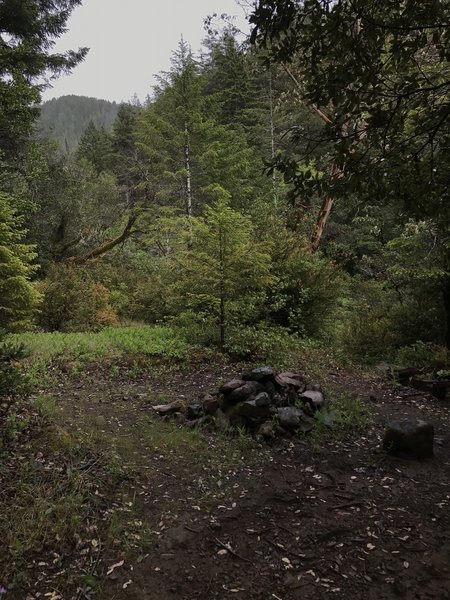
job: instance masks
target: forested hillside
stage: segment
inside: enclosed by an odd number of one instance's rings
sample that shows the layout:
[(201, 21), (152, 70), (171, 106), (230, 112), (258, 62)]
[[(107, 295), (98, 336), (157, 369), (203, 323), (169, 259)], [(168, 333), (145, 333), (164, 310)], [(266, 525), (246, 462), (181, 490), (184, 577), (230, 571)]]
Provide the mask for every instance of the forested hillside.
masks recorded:
[(96, 127), (109, 129), (117, 115), (118, 105), (114, 102), (81, 96), (67, 95), (44, 102), (41, 107), (37, 127), (41, 135), (47, 136), (58, 141), (63, 150), (74, 150), (87, 126), (91, 121)]

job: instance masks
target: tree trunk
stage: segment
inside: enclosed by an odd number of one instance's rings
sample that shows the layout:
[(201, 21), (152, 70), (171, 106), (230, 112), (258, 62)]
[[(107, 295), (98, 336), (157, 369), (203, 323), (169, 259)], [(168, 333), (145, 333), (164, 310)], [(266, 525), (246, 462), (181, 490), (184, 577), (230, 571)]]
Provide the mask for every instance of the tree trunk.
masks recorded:
[[(270, 128), (271, 150), (271, 158), (274, 162), (275, 154), (275, 138), (274, 115), (273, 98), (272, 79), (272, 75), (269, 71), (269, 95), (270, 117)], [(274, 167), (272, 175), (273, 199), (275, 207), (276, 207), (278, 203), (277, 184), (276, 171)]]
[(187, 207), (187, 214), (190, 220), (192, 217), (192, 200), (191, 177), (190, 152), (190, 148), (189, 133), (187, 121), (185, 121), (185, 149), (184, 147), (185, 155), (186, 181)]
[[(323, 201), (313, 232), (311, 239), (311, 248), (313, 252), (317, 251), (320, 245), (324, 229), (328, 220), (334, 201), (335, 200), (327, 195)], [(331, 170), (331, 178), (339, 178), (343, 176), (343, 169), (334, 163)]]
[(316, 252), (319, 248), (325, 226), (329, 217), (334, 200), (328, 196), (323, 200), (322, 206), (317, 219), (313, 232), (311, 239), (311, 248), (313, 252)]
[(450, 350), (450, 277), (448, 277), (444, 283), (443, 295), (445, 316), (446, 320), (445, 327), (445, 339), (446, 347)]
[(225, 282), (225, 267), (224, 256), (225, 252), (224, 247), (224, 241), (222, 231), (220, 231), (219, 238), (219, 257), (220, 279), (220, 320), (219, 324), (220, 332), (220, 350), (223, 352), (225, 345), (225, 301), (226, 297)]

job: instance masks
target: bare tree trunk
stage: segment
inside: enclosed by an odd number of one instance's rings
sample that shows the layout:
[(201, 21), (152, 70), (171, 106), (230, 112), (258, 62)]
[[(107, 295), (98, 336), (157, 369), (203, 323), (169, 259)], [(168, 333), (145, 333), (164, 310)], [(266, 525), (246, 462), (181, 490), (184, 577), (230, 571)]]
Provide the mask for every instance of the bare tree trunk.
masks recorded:
[[(311, 248), (313, 252), (317, 251), (320, 245), (324, 230), (330, 214), (334, 201), (333, 197), (326, 196), (323, 201), (320, 211), (318, 215), (311, 239)], [(338, 178), (342, 177), (344, 173), (342, 168), (334, 163), (331, 170), (331, 178)]]
[(186, 206), (190, 232), (190, 238), (192, 244), (192, 198), (191, 175), (190, 152), (190, 145), (188, 125), (187, 121), (185, 121), (185, 145), (184, 149), (185, 153), (186, 183)]
[(219, 250), (220, 272), (220, 321), (219, 325), (220, 331), (220, 350), (223, 351), (225, 344), (225, 302), (226, 298), (225, 279), (225, 252), (224, 243), (225, 241), (223, 237), (222, 230), (219, 236)]
[[(271, 157), (273, 162), (275, 155), (275, 138), (274, 134), (275, 130), (274, 123), (273, 91), (272, 86), (272, 74), (269, 70), (269, 95), (270, 117), (270, 127), (271, 149)], [(273, 169), (272, 177), (273, 195), (273, 199), (275, 207), (276, 207), (278, 203), (277, 184), (276, 170)]]

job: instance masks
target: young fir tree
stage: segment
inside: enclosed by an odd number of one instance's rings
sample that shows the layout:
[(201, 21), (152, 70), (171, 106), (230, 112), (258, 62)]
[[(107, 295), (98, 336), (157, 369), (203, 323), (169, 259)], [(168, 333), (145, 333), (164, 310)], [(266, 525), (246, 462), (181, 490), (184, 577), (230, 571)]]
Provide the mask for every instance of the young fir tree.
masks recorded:
[(0, 192), (0, 328), (13, 329), (25, 324), (37, 307), (39, 296), (30, 282), (30, 277), (35, 268), (31, 263), (36, 256), (33, 246), (22, 243), (25, 232), (21, 229), (19, 220), (12, 209), (7, 196)]
[(175, 258), (180, 268), (178, 281), (175, 287), (179, 297), (180, 305), (197, 313), (212, 316), (219, 331), (221, 349), (225, 348), (229, 324), (244, 323), (245, 319), (255, 319), (264, 298), (264, 288), (275, 279), (271, 274), (271, 260), (266, 248), (255, 239), (255, 234), (250, 218), (230, 208), (231, 197), (222, 187), (215, 185), (209, 191), (217, 198), (213, 205), (205, 207), (204, 217), (194, 219), (192, 230), (192, 246), (181, 251)]

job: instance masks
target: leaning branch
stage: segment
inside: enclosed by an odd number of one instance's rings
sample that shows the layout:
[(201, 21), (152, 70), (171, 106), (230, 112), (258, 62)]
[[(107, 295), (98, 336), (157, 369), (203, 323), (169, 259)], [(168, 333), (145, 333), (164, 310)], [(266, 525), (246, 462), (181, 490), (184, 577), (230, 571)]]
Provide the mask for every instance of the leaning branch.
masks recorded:
[(74, 264), (83, 264), (93, 259), (100, 257), (128, 238), (134, 233), (133, 226), (137, 220), (140, 213), (138, 213), (130, 216), (125, 227), (120, 235), (103, 243), (90, 251), (77, 257), (73, 257), (69, 260)]

